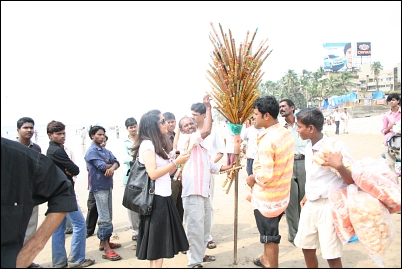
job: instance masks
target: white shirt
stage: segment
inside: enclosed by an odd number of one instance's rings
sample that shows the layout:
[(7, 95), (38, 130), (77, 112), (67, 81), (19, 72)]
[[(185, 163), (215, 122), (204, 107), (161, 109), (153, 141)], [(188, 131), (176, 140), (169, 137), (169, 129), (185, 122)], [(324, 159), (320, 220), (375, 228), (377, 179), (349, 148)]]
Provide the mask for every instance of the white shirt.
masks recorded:
[(256, 129), (254, 125), (251, 126), (243, 129), (240, 136), (241, 136), (242, 141), (246, 142), (247, 144), (246, 154), (248, 159), (255, 159), (257, 154), (258, 149), (257, 142), (257, 138), (258, 134), (262, 132), (265, 128)]
[(180, 136), (177, 145), (178, 150), (182, 153), (186, 147), (186, 143), (190, 142), (188, 149), (191, 153), (190, 158), (184, 165), (182, 176), (182, 185), (183, 183), (182, 197), (186, 197), (190, 195), (198, 195), (209, 198), (210, 188), (211, 173), (218, 174), (222, 165), (214, 163), (206, 149), (200, 145), (203, 140), (199, 131), (198, 130), (191, 134), (180, 134)]
[(210, 135), (209, 135), (201, 142), (201, 146), (205, 148), (207, 151), (212, 160), (214, 160), (217, 154), (220, 153), (225, 153), (225, 144), (223, 139), (221, 135), (216, 131), (218, 129), (214, 126), (213, 125)]
[(322, 139), (319, 140), (313, 147), (311, 141), (306, 145), (305, 156), (306, 182), (305, 189), (305, 193), (307, 200), (312, 201), (316, 200), (320, 198), (328, 198), (330, 192), (335, 191), (341, 189), (344, 184), (343, 178), (337, 176), (336, 172), (332, 172), (330, 168), (324, 167), (321, 166), (312, 161), (313, 150), (317, 151), (322, 152), (322, 145), (331, 146), (337, 149), (343, 156), (343, 158), (347, 158), (353, 162), (353, 160), (345, 143), (330, 137), (328, 137), (324, 134)]
[(225, 138), (226, 146), (225, 144), (226, 153), (234, 153), (234, 135), (231, 131), (229, 127), (229, 125), (227, 125), (227, 127), (225, 129)]
[[(171, 181), (169, 173), (167, 173), (161, 177), (156, 179), (155, 182), (155, 194), (161, 196), (166, 197), (171, 195), (172, 194), (171, 185)], [(139, 162), (143, 164), (144, 160), (142, 156), (143, 153), (148, 150), (153, 150), (151, 151), (155, 152), (155, 148), (151, 140), (143, 140), (139, 148)], [(160, 157), (160, 156), (156, 154), (156, 163), (157, 167), (161, 167), (166, 165), (169, 164), (169, 160), (166, 160)]]
[(349, 112), (342, 112), (341, 115), (342, 120), (347, 121), (349, 120), (350, 116)]
[(340, 115), (339, 112), (336, 111), (333, 113), (334, 121), (340, 121), (341, 117), (340, 119)]

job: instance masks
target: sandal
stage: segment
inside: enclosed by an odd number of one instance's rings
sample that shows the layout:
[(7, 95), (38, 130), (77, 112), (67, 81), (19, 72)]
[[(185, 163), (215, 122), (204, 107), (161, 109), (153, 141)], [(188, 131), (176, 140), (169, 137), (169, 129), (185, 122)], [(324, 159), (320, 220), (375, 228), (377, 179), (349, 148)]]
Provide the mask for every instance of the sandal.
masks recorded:
[(202, 268), (204, 267), (200, 264), (195, 264), (195, 265), (191, 267), (187, 267), (190, 268)]
[(212, 262), (216, 260), (215, 256), (209, 255), (205, 255), (203, 259), (203, 262)]
[[(109, 242), (109, 245), (111, 249), (116, 249), (121, 247), (121, 244), (117, 243), (113, 243)], [(104, 249), (104, 247), (99, 247), (99, 251), (103, 251)]]
[(253, 259), (253, 263), (257, 266), (264, 268), (270, 268), (268, 267), (267, 267), (263, 264), (261, 262), (261, 257), (257, 258), (255, 258)]
[(44, 268), (39, 264), (37, 264), (33, 262), (26, 268)]
[(212, 240), (208, 242), (207, 247), (209, 249), (213, 249), (217, 247), (215, 242)]
[(83, 261), (77, 264), (71, 264), (70, 263), (69, 268), (82, 268), (90, 266), (94, 264), (95, 262), (95, 260), (88, 259), (84, 259)]
[(121, 259), (122, 257), (113, 250), (112, 250), (107, 253), (103, 255), (102, 256), (103, 259), (106, 259), (112, 261), (116, 261)]
[(138, 237), (138, 235), (133, 235), (132, 237), (132, 241), (137, 241)]

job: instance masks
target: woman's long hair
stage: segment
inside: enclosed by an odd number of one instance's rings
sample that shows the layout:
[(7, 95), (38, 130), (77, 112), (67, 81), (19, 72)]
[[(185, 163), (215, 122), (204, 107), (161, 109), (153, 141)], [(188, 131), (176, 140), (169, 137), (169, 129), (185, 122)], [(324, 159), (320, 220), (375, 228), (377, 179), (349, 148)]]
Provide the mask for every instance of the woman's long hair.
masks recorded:
[(132, 148), (133, 156), (137, 156), (139, 148), (143, 140), (151, 140), (155, 148), (155, 153), (164, 159), (169, 159), (166, 153), (168, 150), (168, 141), (165, 135), (161, 133), (159, 126), (159, 116), (161, 113), (160, 111), (155, 109), (156, 110), (151, 110), (147, 112), (141, 117), (139, 125), (139, 129), (138, 134), (134, 143), (135, 146)]

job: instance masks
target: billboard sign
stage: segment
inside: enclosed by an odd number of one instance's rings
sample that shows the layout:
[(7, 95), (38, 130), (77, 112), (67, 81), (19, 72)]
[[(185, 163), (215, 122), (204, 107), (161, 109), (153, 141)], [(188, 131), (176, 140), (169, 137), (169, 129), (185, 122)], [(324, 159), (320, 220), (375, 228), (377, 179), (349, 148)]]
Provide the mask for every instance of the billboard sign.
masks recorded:
[(371, 56), (371, 42), (357, 42), (357, 56)]
[(325, 72), (335, 72), (352, 71), (352, 62), (353, 56), (351, 42), (346, 42), (342, 43), (323, 43), (323, 60), (324, 62), (323, 67)]

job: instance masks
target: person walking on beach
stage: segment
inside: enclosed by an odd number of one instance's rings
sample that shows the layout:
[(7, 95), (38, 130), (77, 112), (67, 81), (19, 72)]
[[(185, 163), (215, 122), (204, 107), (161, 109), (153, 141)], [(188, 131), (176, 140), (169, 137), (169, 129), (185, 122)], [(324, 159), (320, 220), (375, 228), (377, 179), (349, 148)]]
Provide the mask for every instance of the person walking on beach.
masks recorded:
[[(397, 174), (395, 168), (395, 163), (397, 154), (394, 152), (392, 152), (388, 146), (388, 141), (395, 133), (392, 128), (396, 125), (396, 123), (401, 121), (400, 95), (394, 93), (387, 96), (386, 100), (390, 108), (390, 110), (383, 115), (382, 122), (382, 127), (381, 132), (384, 136), (384, 147), (385, 155), (387, 163), (391, 170), (394, 176), (394, 181), (397, 182)], [(399, 134), (401, 131), (399, 129)]]
[(140, 215), (139, 235), (138, 233), (136, 256), (140, 260), (149, 260), (151, 268), (162, 267), (164, 258), (172, 258), (181, 251), (187, 251), (189, 247), (185, 232), (176, 207), (172, 199), (171, 179), (169, 175), (175, 172), (178, 165), (186, 163), (190, 156), (188, 153), (182, 154), (174, 159), (169, 157), (168, 152), (169, 143), (166, 138), (167, 128), (165, 119), (160, 111), (155, 109), (147, 112), (140, 118), (139, 131), (133, 150), (134, 156), (138, 156), (138, 161), (145, 165), (149, 178), (155, 181), (155, 187), (152, 211), (151, 215)]
[(335, 135), (339, 135), (339, 128), (341, 117), (340, 118), (340, 113), (338, 111), (338, 107), (335, 107), (335, 111), (334, 111), (332, 116), (334, 120), (336, 127)]
[[(26, 268), (32, 266), (33, 261), (40, 251), (42, 251), (50, 237), (60, 224), (65, 217), (67, 212), (77, 210), (77, 205), (74, 192), (71, 184), (64, 173), (46, 156), (34, 150), (28, 149), (26, 145), (1, 137), (1, 207), (1, 268)], [(29, 221), (32, 215), (32, 211), (34, 206), (47, 202), (47, 208), (46, 217), (38, 229), (28, 241), (24, 243), (24, 239)]]
[(80, 133), (81, 139), (81, 145), (85, 145), (86, 144), (87, 132), (86, 128), (84, 126), (81, 131), (81, 135)]
[[(130, 163), (133, 159), (133, 154), (132, 149), (134, 146), (135, 139), (137, 138), (138, 129), (138, 125), (136, 119), (132, 117), (128, 117), (125, 122), (126, 129), (128, 133), (128, 137), (124, 140), (123, 145), (123, 155), (124, 157), (123, 162), (125, 166), (122, 175), (122, 182), (125, 188), (128, 180), (128, 176), (130, 168)], [(132, 233), (131, 240), (136, 241), (138, 237), (139, 221), (139, 214), (127, 208), (128, 219), (129, 227)]]
[[(34, 120), (29, 117), (24, 117), (17, 120), (17, 125), (18, 141), (22, 144), (41, 153), (41, 149), (40, 146), (32, 142), (31, 139), (33, 135), (32, 132), (34, 129)], [(24, 240), (24, 244), (33, 236), (37, 229), (38, 221), (38, 212), (39, 206), (34, 206), (31, 216), (30, 220), (29, 220)], [(40, 265), (33, 262), (28, 268), (43, 268)], [(35, 129), (35, 140), (37, 140), (36, 137), (37, 133)]]
[[(297, 113), (297, 123), (298, 127), (297, 131), (302, 139), (310, 140), (305, 148), (306, 153), (305, 157), (306, 169), (306, 181), (305, 196), (301, 202), (302, 207), (298, 229), (294, 242), (296, 246), (302, 249), (307, 268), (318, 268), (318, 262), (316, 254), (316, 249), (320, 246), (323, 259), (326, 259), (330, 268), (342, 268), (341, 258), (343, 245), (337, 234), (333, 223), (332, 208), (328, 200), (328, 194), (339, 189), (345, 184), (353, 184), (354, 182), (350, 171), (344, 165), (342, 159), (347, 158), (352, 159), (345, 143), (329, 137), (322, 133), (324, 118), (322, 112), (315, 108), (306, 108)], [(312, 160), (317, 157), (316, 153), (320, 153), (324, 155), (321, 166)], [(325, 153), (324, 149), (333, 148), (329, 153)], [(329, 169), (329, 167), (335, 168), (339, 174)]]
[(305, 166), (305, 148), (309, 140), (303, 140), (297, 131), (297, 120), (294, 113), (295, 109), (295, 106), (292, 100), (288, 99), (284, 99), (280, 101), (280, 113), (285, 119), (284, 127), (288, 129), (293, 134), (295, 143), (295, 149), (292, 179), (291, 181), (290, 198), (289, 204), (285, 212), (285, 216), (288, 224), (288, 241), (293, 243), (298, 230), (299, 219), (301, 210), (300, 203), (305, 194), (306, 173)]
[(91, 127), (89, 134), (92, 142), (86, 153), (84, 158), (90, 174), (90, 192), (93, 192), (96, 201), (96, 205), (98, 213), (98, 226), (97, 235), (100, 240), (99, 250), (104, 252), (103, 259), (114, 261), (120, 260), (122, 257), (113, 250), (121, 247), (121, 244), (109, 242), (113, 232), (112, 213), (112, 199), (113, 179), (114, 171), (118, 169), (120, 165), (116, 157), (109, 151), (101, 146), (105, 139), (105, 128), (97, 125)]
[(343, 122), (343, 132), (344, 134), (348, 134), (348, 122), (350, 118), (350, 113), (348, 112), (346, 107), (345, 107), (343, 112), (342, 112), (340, 116)]
[[(224, 139), (221, 134), (217, 130), (217, 126), (212, 125), (212, 128), (209, 135), (205, 137), (203, 141), (201, 142), (201, 146), (204, 147), (214, 163), (218, 163), (224, 155), (225, 149), (225, 144)], [(192, 116), (198, 130), (201, 131), (204, 126), (206, 118), (206, 106), (202, 102), (193, 103), (190, 109)], [(209, 232), (207, 248), (209, 249), (213, 249), (217, 247), (215, 242), (211, 233), (213, 225), (214, 217), (213, 201), (214, 197), (215, 179), (215, 174), (210, 173), (210, 189), (209, 198), (211, 205), (211, 231)]]
[(254, 110), (254, 116), (256, 120), (255, 127), (265, 127), (264, 131), (260, 133), (258, 140), (258, 149), (257, 158), (253, 164), (254, 173), (246, 178), (246, 182), (251, 188), (251, 196), (249, 198), (254, 209), (254, 214), (258, 230), (260, 234), (260, 241), (264, 246), (263, 255), (252, 260), (254, 264), (261, 267), (269, 267), (278, 268), (279, 245), (281, 238), (279, 231), (279, 223), (289, 203), (290, 197), (291, 180), (293, 169), (295, 144), (293, 135), (290, 131), (280, 125), (278, 119), (279, 109), (279, 105), (275, 98), (271, 96), (266, 96), (256, 99), (253, 104)]
[[(78, 211), (68, 212), (66, 216), (52, 236), (52, 259), (53, 267), (65, 267), (68, 265), (71, 267), (86, 267), (95, 263), (95, 261), (90, 259), (85, 259), (86, 243), (86, 232), (85, 219), (76, 200)], [(52, 120), (47, 126), (47, 133), (50, 140), (47, 155), (66, 175), (74, 188), (74, 182), (73, 177), (79, 174), (79, 168), (70, 158), (64, 149), (65, 137), (66, 139), (65, 125), (61, 122)], [(70, 256), (67, 257), (65, 246), (65, 231), (67, 218), (69, 219), (73, 227), (73, 234), (71, 240)]]

